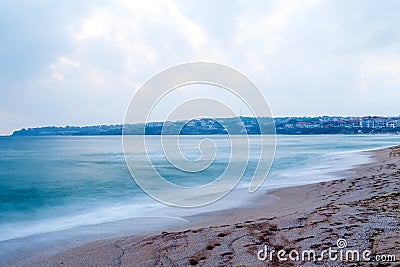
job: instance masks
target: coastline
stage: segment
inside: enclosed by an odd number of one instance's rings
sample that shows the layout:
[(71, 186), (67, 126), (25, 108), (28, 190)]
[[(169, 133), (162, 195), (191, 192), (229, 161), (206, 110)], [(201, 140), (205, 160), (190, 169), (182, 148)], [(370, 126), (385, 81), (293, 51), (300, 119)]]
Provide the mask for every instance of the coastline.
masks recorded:
[[(361, 249), (369, 248), (375, 253), (398, 253), (400, 249), (398, 230), (399, 228), (398, 201), (400, 165), (400, 146), (367, 152), (373, 154), (374, 161), (357, 167), (351, 170), (352, 174), (349, 178), (311, 184), (274, 189), (265, 194), (259, 194), (255, 200), (239, 208), (203, 213), (186, 217), (189, 223), (164, 230), (143, 235), (117, 237), (112, 239), (101, 240), (67, 249), (63, 248), (44, 256), (10, 260), (5, 266), (85, 266), (89, 265), (126, 266), (158, 266), (162, 264), (169, 266), (173, 264), (180, 266), (196, 265), (203, 266), (267, 266), (279, 264), (279, 262), (262, 262), (257, 259), (257, 251), (265, 244), (274, 248), (299, 249), (308, 249), (313, 248), (321, 250), (325, 247), (334, 246), (337, 238), (346, 238), (349, 246)], [(302, 265), (313, 264), (312, 262), (303, 262)], [(381, 205), (385, 206), (384, 211)]]

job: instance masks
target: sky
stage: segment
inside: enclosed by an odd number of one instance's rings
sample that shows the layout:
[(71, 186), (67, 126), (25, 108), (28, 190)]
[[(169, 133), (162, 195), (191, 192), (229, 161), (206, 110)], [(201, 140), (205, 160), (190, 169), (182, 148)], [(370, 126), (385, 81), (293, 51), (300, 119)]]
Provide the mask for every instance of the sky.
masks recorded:
[[(400, 83), (400, 21), (398, 17), (400, 1), (340, 0), (335, 1), (319, 0), (287, 1), (197, 1), (191, 0), (183, 1), (103, 1), (19, 0), (21, 1), (0, 1), (0, 134), (6, 135), (17, 129), (50, 125), (62, 126), (71, 125), (121, 124), (131, 99), (143, 83), (157, 73), (169, 67), (187, 62), (202, 61), (224, 64), (240, 71), (249, 77), (260, 89), (269, 103), (273, 116), (364, 115), (399, 115)], [(196, 94), (196, 89), (187, 94)]]

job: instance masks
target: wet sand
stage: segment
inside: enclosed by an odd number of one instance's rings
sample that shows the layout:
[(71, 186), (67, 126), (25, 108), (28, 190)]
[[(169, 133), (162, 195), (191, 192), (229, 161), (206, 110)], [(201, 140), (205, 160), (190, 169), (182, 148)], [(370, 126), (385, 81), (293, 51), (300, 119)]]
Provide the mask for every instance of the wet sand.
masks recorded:
[[(38, 258), (27, 258), (8, 263), (9, 266), (316, 266), (340, 266), (395, 266), (400, 264), (400, 146), (368, 152), (373, 154), (374, 161), (357, 167), (350, 178), (286, 188), (275, 190), (257, 198), (253, 205), (217, 212), (211, 212), (188, 217), (190, 224), (161, 232), (138, 236), (128, 236), (98, 241)], [(257, 257), (258, 251), (267, 246), (268, 249), (291, 251), (314, 250), (318, 253), (330, 247), (337, 249), (337, 241), (340, 237), (348, 241), (345, 249), (370, 250), (373, 256), (387, 254), (396, 256), (397, 262), (367, 262), (363, 261), (347, 262), (330, 261), (326, 258), (315, 261), (279, 261), (276, 256), (261, 262)]]

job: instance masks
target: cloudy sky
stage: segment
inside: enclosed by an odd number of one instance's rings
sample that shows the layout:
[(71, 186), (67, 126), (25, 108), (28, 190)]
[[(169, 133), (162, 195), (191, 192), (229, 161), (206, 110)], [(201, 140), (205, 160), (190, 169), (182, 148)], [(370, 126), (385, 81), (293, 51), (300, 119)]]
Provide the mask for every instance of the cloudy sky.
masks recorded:
[(257, 84), (269, 102), (274, 116), (333, 115), (399, 115), (400, 83), (400, 1), (329, 1), (325, 0), (283, 1), (118, 1), (60, 1), (50, 0), (26, 1), (0, 1), (0, 134), (8, 134), (17, 128), (50, 125), (84, 125), (121, 123), (130, 100), (143, 82), (165, 68), (185, 62), (196, 61), (208, 61), (226, 64), (243, 72)]

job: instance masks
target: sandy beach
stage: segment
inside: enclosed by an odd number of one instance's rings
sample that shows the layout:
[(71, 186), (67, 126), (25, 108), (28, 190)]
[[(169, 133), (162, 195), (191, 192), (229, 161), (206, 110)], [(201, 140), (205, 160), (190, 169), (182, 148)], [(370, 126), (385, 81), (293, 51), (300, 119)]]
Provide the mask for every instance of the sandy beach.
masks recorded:
[[(400, 146), (372, 151), (373, 162), (358, 166), (349, 178), (307, 185), (291, 187), (275, 190), (256, 199), (252, 205), (218, 212), (213, 212), (187, 217), (191, 223), (160, 232), (144, 235), (128, 236), (97, 241), (57, 252), (47, 256), (38, 258), (34, 257), (15, 260), (5, 264), (9, 266), (316, 266), (395, 266), (400, 264), (400, 211), (399, 207), (400, 191)], [(311, 260), (300, 257), (303, 250), (314, 250), (318, 255), (329, 248), (346, 250), (371, 251), (369, 261), (362, 258), (358, 260), (330, 260), (327, 256)], [(276, 252), (262, 261), (265, 249)], [(280, 249), (288, 252), (284, 257), (278, 258), (277, 253)], [(376, 256), (386, 256), (385, 260), (374, 261)], [(345, 240), (345, 246), (339, 247), (338, 239)], [(291, 251), (299, 252), (299, 259), (295, 252), (290, 254), (294, 259), (288, 258)], [(397, 257), (395, 262), (389, 256)]]

